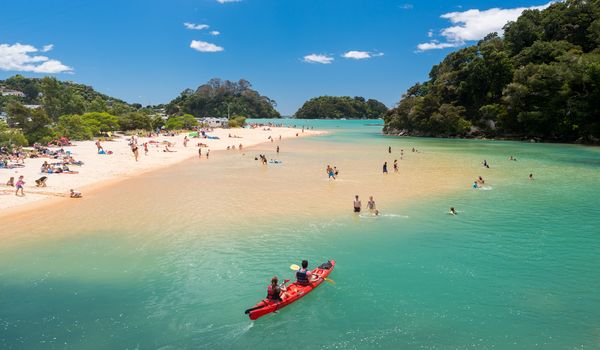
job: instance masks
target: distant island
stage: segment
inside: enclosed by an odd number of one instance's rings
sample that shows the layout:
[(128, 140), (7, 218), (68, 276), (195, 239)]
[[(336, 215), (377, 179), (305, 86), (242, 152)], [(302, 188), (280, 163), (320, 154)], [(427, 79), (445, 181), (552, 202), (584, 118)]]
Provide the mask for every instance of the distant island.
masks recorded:
[(355, 97), (343, 96), (339, 97), (333, 96), (319, 96), (311, 99), (304, 103), (302, 107), (293, 116), (298, 119), (340, 119), (344, 118), (351, 119), (373, 119), (382, 118), (389, 109), (382, 103), (373, 99), (366, 100), (362, 97)]
[(252, 89), (251, 83), (244, 79), (234, 82), (217, 78), (213, 78), (207, 83), (200, 86), (195, 90), (189, 89), (184, 90), (181, 94), (166, 105), (166, 111), (168, 115), (183, 114), (190, 114), (196, 116), (206, 116), (223, 118), (227, 118), (234, 115), (238, 115), (250, 118), (281, 118), (280, 113), (274, 108), (277, 104), (274, 100), (262, 95), (257, 91)]
[(392, 135), (486, 137), (565, 142), (600, 143), (600, 1), (567, 0), (553, 4), (545, 10), (526, 10), (517, 20), (506, 25), (503, 39), (493, 32), (477, 44), (449, 54), (442, 62), (431, 69), (429, 80), (410, 87), (397, 106), (385, 115), (384, 133)]

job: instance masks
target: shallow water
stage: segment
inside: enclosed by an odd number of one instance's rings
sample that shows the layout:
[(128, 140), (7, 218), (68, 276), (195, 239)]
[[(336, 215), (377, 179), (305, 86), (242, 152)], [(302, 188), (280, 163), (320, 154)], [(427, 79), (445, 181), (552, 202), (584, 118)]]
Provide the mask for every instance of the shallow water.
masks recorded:
[[(253, 161), (253, 153), (261, 152), (276, 157), (269, 144), (247, 152), (247, 156), (228, 154), (212, 159), (219, 167), (204, 167), (198, 163), (188, 163), (117, 184), (73, 205), (73, 201), (58, 202), (53, 210), (1, 219), (4, 243), (0, 245), (0, 348), (14, 349), (215, 348), (277, 348), (294, 343), (294, 348), (319, 349), (445, 349), (449, 348), (500, 349), (591, 349), (600, 347), (600, 231), (600, 150), (590, 147), (493, 141), (390, 138), (379, 135), (380, 127), (364, 125), (365, 121), (305, 121), (310, 125), (332, 130), (331, 135), (282, 143), (281, 165), (262, 168)], [(242, 312), (262, 298), (271, 275), (290, 277), (289, 264), (308, 258), (313, 266), (332, 258), (338, 262), (330, 277), (337, 283), (325, 284), (295, 304), (252, 323)], [(340, 207), (349, 206), (354, 192), (364, 197), (374, 194), (382, 215), (376, 218), (365, 213), (358, 217)], [(398, 178), (379, 174), (389, 144), (395, 158), (402, 147), (407, 155)], [(332, 161), (342, 170), (338, 184), (325, 180), (323, 164)], [(481, 174), (490, 190), (471, 190), (468, 183)], [(412, 179), (413, 170), (422, 173), (422, 183)], [(449, 206), (457, 207), (458, 216), (447, 215)], [(492, 165), (488, 170), (479, 165), (484, 158)], [(518, 162), (507, 161), (509, 154), (517, 157)], [(414, 146), (420, 153), (406, 152)], [(533, 172), (535, 180), (526, 179)]]

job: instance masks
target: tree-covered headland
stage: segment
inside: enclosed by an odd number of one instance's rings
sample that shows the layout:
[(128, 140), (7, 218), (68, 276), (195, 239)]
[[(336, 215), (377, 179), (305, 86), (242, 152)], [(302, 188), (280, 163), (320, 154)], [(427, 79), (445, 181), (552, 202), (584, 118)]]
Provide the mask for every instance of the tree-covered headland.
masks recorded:
[(504, 28), (504, 37), (492, 33), (475, 45), (451, 53), (440, 63), (432, 68), (427, 81), (416, 84), (407, 90), (399, 104), (385, 115), (384, 132), (388, 134), (426, 136), (475, 136), (516, 138), (568, 142), (598, 142), (600, 138), (600, 0), (568, 0), (553, 4), (545, 10), (526, 10), (516, 21), (508, 23)]

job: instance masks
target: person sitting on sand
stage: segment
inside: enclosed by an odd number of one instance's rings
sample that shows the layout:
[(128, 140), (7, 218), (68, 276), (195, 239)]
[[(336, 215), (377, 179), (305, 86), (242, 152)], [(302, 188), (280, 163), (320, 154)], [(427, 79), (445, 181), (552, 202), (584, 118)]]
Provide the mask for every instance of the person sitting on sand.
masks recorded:
[(309, 285), (312, 279), (312, 275), (311, 271), (308, 270), (308, 262), (307, 260), (303, 260), (301, 264), (302, 267), (296, 272), (296, 283), (303, 286)]
[(485, 182), (481, 176), (479, 176), (477, 182), (479, 185), (484, 185), (485, 183)]
[(354, 212), (356, 213), (360, 213), (361, 209), (361, 202), (358, 195), (355, 195), (355, 199), (353, 204), (354, 208)]
[(339, 171), (335, 165), (333, 168), (335, 176), (338, 176), (339, 175)]
[(14, 177), (10, 177), (7, 183), (6, 182), (6, 186), (14, 187), (15, 186), (14, 183)]
[(474, 181), (472, 187), (474, 189), (478, 189), (479, 187), (477, 181)]
[(267, 299), (268, 299), (272, 301), (281, 301), (282, 299), (282, 293), (284, 297), (285, 295), (286, 287), (278, 284), (278, 277), (274, 276), (271, 281), (271, 283), (268, 287), (267, 295)]
[(70, 198), (81, 198), (82, 196), (81, 192), (75, 191), (72, 189), (70, 189)]
[(163, 152), (168, 152), (173, 153), (171, 152), (176, 152), (176, 151), (169, 149), (168, 145), (165, 145), (165, 150), (164, 148)]
[(44, 176), (40, 178), (36, 180), (35, 179), (36, 187), (47, 187), (46, 182), (48, 177)]
[(457, 213), (454, 207), (450, 207), (449, 214), (452, 215), (457, 215)]

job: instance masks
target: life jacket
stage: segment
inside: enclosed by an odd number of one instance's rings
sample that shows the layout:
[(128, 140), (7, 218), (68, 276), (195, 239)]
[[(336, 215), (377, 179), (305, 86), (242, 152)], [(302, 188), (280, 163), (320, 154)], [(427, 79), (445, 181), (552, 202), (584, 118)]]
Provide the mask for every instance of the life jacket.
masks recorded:
[(301, 269), (296, 272), (297, 283), (301, 285), (306, 285), (310, 284), (310, 282), (307, 274), (307, 270), (305, 269)]
[(279, 300), (281, 299), (279, 294), (280, 290), (271, 284), (271, 285), (268, 286), (268, 290), (267, 299), (272, 300)]

